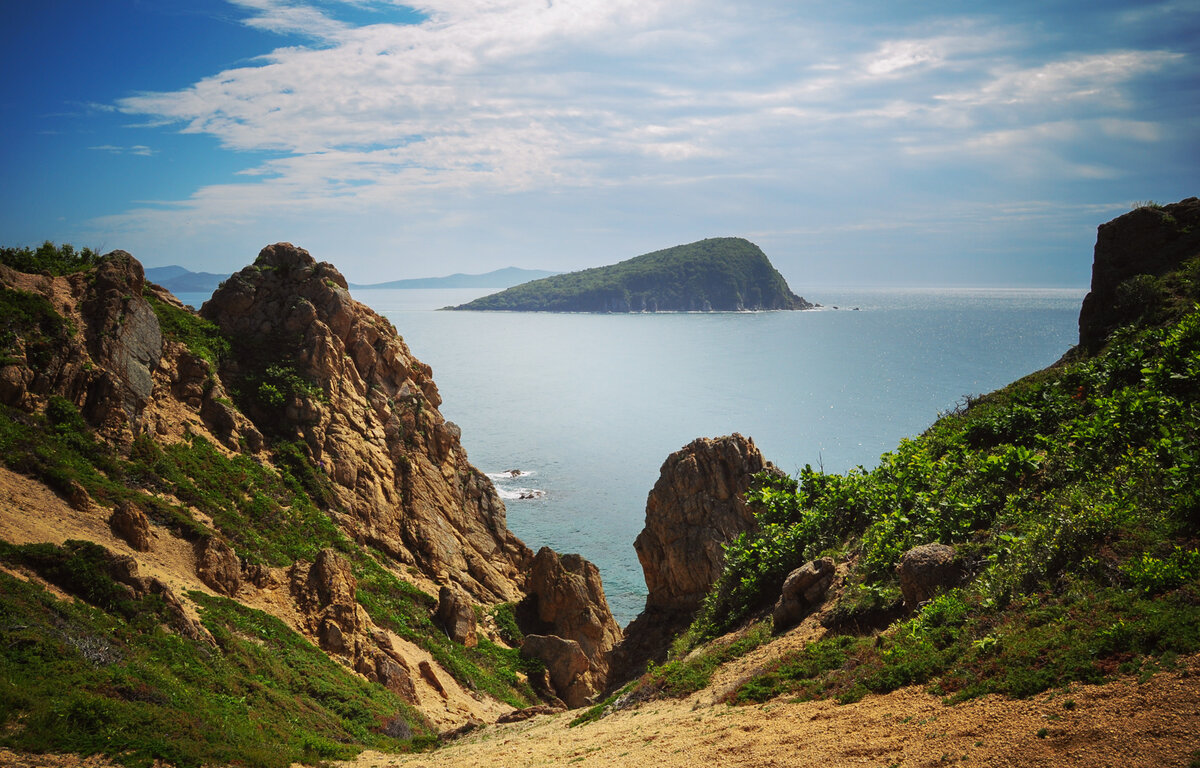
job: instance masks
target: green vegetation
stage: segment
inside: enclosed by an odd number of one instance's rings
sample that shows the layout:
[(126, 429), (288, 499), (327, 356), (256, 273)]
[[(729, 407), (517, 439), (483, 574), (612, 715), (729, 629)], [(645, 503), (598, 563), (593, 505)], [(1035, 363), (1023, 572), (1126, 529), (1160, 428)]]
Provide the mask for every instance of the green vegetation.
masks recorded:
[(54, 275), (63, 275), (87, 270), (97, 265), (102, 259), (101, 255), (94, 250), (86, 247), (79, 251), (69, 244), (58, 246), (50, 241), (46, 241), (36, 249), (9, 247), (0, 248), (0, 263), (22, 272), (34, 274), (45, 272)]
[(790, 292), (785, 281), (757, 246), (741, 238), (714, 238), (650, 253), (612, 265), (535, 280), (471, 302), (454, 309), (579, 312), (677, 311), (763, 309), (801, 309), (808, 305)]
[(228, 600), (192, 593), (216, 647), (163, 630), (168, 618), (161, 599), (151, 595), (134, 601), (104, 570), (104, 549), (86, 542), (70, 542), (62, 548), (45, 545), (14, 547), (0, 542), (0, 562), (27, 567), (84, 602), (64, 602), (34, 584), (0, 573), (0, 620), (5, 622), (5, 641), (0, 647), (0, 745), (27, 751), (67, 751), (84, 755), (104, 754), (130, 766), (149, 766), (156, 758), (183, 767), (222, 764), (284, 768), (296, 760), (307, 763), (353, 757), (363, 747), (401, 751), (430, 744), (433, 738), (419, 714), (384, 688), (359, 680), (276, 619)]
[(24, 350), (25, 357), (36, 370), (45, 371), (54, 355), (66, 342), (72, 330), (70, 322), (57, 313), (46, 299), (41, 295), (0, 286), (0, 365), (20, 363), (20, 358), (16, 356), (19, 341)]
[(208, 362), (215, 372), (222, 359), (229, 355), (231, 348), (230, 344), (215, 324), (202, 318), (196, 313), (176, 307), (161, 300), (147, 288), (142, 292), (157, 316), (164, 338), (182, 343), (193, 353)]
[(743, 632), (712, 642), (695, 655), (682, 656), (677, 653), (675, 658), (660, 666), (652, 667), (641, 680), (643, 691), (656, 693), (660, 692), (673, 697), (683, 697), (702, 689), (708, 685), (714, 672), (724, 663), (741, 657), (770, 640), (771, 630), (769, 621), (759, 621)]
[(535, 671), (540, 663), (522, 657), (517, 649), (500, 646), (481, 636), (477, 646), (470, 648), (454, 643), (432, 622), (431, 615), (437, 600), (388, 572), (373, 555), (366, 554), (356, 559), (355, 574), (358, 581), (358, 600), (376, 624), (391, 630), (428, 651), (441, 666), (472, 689), (484, 692), (515, 707), (525, 707), (536, 701), (537, 697), (527, 682), (520, 679), (517, 674)]
[[(983, 397), (970, 398), (918, 437), (903, 442), (873, 469), (832, 475), (807, 467), (794, 479), (763, 475), (749, 496), (761, 526), (727, 546), (726, 569), (672, 654), (675, 658), (769, 610), (787, 573), (812, 558), (828, 554), (853, 563), (850, 579), (825, 622), (840, 633), (790, 654), (736, 691), (734, 701), (761, 701), (783, 693), (848, 701), (918, 682), (955, 699), (993, 692), (1022, 697), (1074, 681), (1100, 682), (1116, 672), (1143, 672), (1171, 665), (1174, 655), (1200, 651), (1200, 488), (1195, 484), (1200, 459), (1200, 258), (1152, 284), (1135, 276), (1121, 290), (1142, 295), (1140, 321), (1115, 333), (1100, 354), (1072, 359)], [(896, 565), (904, 551), (929, 541), (956, 545), (969, 573), (966, 584), (924, 605), (877, 639), (857, 633), (883, 627), (901, 614)], [(656, 670), (640, 682), (673, 696), (688, 689)], [(664, 667), (685, 681), (688, 662), (673, 661)]]

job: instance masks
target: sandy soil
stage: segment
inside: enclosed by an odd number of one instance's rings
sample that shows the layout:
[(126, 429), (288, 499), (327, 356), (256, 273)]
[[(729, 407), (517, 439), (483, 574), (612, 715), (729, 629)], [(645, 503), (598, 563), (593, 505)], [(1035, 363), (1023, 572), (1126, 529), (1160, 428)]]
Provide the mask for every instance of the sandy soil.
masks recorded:
[(917, 687), (843, 706), (828, 702), (791, 703), (781, 699), (757, 706), (707, 705), (705, 693), (682, 701), (654, 702), (575, 728), (567, 728), (573, 713), (541, 717), (524, 723), (488, 727), (434, 753), (404, 756), (364, 753), (351, 768), (425, 768), (550, 766), (555, 765), (688, 767), (710, 765), (770, 767), (837, 766), (931, 766), (958, 763), (989, 766), (1104, 766), (1114, 768), (1189, 766), (1193, 751), (1200, 749), (1200, 657), (1191, 657), (1175, 672), (1161, 673), (1141, 684), (1131, 678), (1103, 686), (1079, 686), (1021, 701), (990, 697), (949, 707)]

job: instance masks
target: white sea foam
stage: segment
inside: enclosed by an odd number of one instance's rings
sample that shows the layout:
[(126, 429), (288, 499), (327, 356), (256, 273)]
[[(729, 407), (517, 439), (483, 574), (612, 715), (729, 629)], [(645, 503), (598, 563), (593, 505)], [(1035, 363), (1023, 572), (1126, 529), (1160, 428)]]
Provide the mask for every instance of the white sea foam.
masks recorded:
[(497, 486), (496, 490), (501, 499), (507, 501), (540, 499), (546, 495), (544, 490), (534, 488)]
[(485, 473), (494, 483), (506, 483), (518, 478), (523, 478), (532, 476), (538, 474), (534, 471), (530, 471), (517, 469), (512, 469), (501, 472)]

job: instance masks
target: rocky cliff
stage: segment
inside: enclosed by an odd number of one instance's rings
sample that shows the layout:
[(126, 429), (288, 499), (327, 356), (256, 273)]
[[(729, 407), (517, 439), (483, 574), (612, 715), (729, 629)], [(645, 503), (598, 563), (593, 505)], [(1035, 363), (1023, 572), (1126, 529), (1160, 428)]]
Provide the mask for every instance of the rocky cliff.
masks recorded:
[(1083, 303), (1079, 318), (1080, 344), (1089, 351), (1096, 351), (1111, 331), (1120, 326), (1138, 322), (1154, 322), (1155, 315), (1168, 309), (1162, 305), (1163, 295), (1173, 292), (1160, 281), (1189, 258), (1200, 253), (1200, 199), (1192, 197), (1169, 205), (1146, 204), (1099, 226), (1094, 250), (1091, 288)]
[(511, 601), (521, 598), (524, 575), (533, 553), (506, 528), (505, 508), (488, 479), (468, 463), (457, 426), (445, 420), (437, 409), (441, 401), (429, 367), (414, 357), (389, 321), (351, 298), (344, 279), (331, 264), (316, 262), (306, 251), (282, 242), (263, 249), (256, 261), (227, 280), (202, 307), (201, 315), (215, 323), (233, 343), (232, 355), (221, 365), (221, 376), (238, 394), (237, 402), (262, 432), (278, 439), (299, 441), (312, 461), (331, 479), (337, 520), (358, 542), (376, 547), (440, 584), (454, 581), (481, 602)]
[[(429, 367), (415, 358), (390, 322), (352, 299), (338, 270), (286, 242), (264, 248), (256, 261), (227, 280), (197, 315), (144, 276), (142, 266), (126, 252), (112, 252), (92, 267), (65, 274), (26, 274), (0, 265), (0, 393), (3, 463), (34, 480), (0, 479), (26, 489), (7, 494), (0, 537), (18, 545), (81, 539), (98, 543), (132, 565), (126, 582), (134, 595), (154, 594), (173, 607), (191, 637), (205, 636), (190, 590), (226, 596), (277, 616), (332, 657), (422, 710), (435, 726), (495, 717), (509, 707), (483, 696), (481, 686), (514, 702), (530, 689), (513, 672), (503, 672), (505, 684), (481, 682), (499, 651), (476, 651), (481, 637), (494, 649), (506, 643), (491, 614), (495, 605), (534, 603), (537, 633), (579, 647), (587, 660), (584, 674), (543, 685), (544, 695), (582, 704), (605, 684), (607, 650), (619, 639), (595, 567), (577, 555), (534, 554), (506, 527), (505, 508), (487, 477), (469, 464), (456, 427), (439, 413), (440, 398)], [(12, 502), (34, 496), (37, 480), (70, 504)], [(137, 566), (162, 578), (136, 576)]]

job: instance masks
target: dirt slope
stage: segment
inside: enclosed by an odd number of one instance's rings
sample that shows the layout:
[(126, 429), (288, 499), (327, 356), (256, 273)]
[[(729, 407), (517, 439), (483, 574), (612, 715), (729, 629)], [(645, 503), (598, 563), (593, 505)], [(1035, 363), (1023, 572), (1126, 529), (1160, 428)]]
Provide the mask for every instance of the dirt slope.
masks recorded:
[(434, 753), (402, 756), (364, 753), (351, 768), (470, 768), (569, 765), (683, 767), (708, 765), (804, 768), (847, 766), (931, 766), (961, 763), (988, 766), (1102, 766), (1116, 768), (1189, 766), (1200, 748), (1200, 656), (1183, 660), (1177, 671), (1160, 673), (1143, 683), (1130, 678), (1102, 686), (1076, 686), (1023, 701), (992, 696), (950, 707), (916, 687), (842, 706), (829, 702), (792, 703), (780, 699), (758, 706), (706, 705), (706, 693), (681, 701), (653, 702), (577, 728), (567, 728), (573, 713), (542, 717), (525, 723), (488, 727)]

